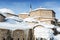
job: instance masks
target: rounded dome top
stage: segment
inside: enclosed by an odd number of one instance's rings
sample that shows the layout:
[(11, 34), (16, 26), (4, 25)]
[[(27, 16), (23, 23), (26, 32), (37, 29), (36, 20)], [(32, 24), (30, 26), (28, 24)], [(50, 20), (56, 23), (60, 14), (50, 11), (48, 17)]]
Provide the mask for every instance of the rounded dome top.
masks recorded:
[(14, 14), (14, 12), (10, 9), (6, 8), (2, 8), (1, 10), (0, 8), (0, 13), (7, 13)]

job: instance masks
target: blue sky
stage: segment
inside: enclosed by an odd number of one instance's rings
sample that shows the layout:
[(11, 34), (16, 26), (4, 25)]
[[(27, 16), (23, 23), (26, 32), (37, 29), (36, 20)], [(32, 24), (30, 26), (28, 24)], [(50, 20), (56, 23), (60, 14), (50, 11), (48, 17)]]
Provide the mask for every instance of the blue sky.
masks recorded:
[(56, 18), (60, 19), (60, 0), (0, 0), (0, 8), (7, 8), (11, 9), (17, 14), (23, 12), (29, 12), (30, 7), (30, 3), (32, 5), (32, 9), (34, 9), (40, 7), (40, 6), (46, 8), (53, 9), (56, 13)]

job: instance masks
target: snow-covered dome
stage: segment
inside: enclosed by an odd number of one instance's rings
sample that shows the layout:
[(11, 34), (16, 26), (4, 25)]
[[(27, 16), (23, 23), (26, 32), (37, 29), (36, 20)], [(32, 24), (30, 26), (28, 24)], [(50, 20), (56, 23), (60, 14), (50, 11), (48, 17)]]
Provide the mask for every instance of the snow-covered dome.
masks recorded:
[(16, 14), (10, 9), (6, 8), (2, 8), (1, 10), (0, 8), (0, 13), (7, 13)]
[(40, 7), (38, 8), (37, 8), (31, 11), (40, 10), (51, 10), (51, 9)]

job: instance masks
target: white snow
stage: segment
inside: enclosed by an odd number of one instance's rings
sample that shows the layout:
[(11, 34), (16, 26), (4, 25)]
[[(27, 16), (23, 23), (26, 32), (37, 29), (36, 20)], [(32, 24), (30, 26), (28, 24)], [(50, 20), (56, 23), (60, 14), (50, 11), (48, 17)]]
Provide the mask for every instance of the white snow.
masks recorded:
[(23, 13), (18, 13), (21, 14), (30, 14), (25, 12)]
[(0, 8), (0, 14), (5, 15), (3, 16), (7, 17), (7, 14), (16, 14), (10, 9), (6, 8), (2, 8), (1, 10)]
[[(18, 22), (23, 21), (23, 19), (15, 16), (10, 17), (5, 18), (8, 22), (12, 22), (13, 20)], [(14, 23), (14, 22), (13, 21), (13, 23)]]
[(58, 19), (58, 22), (60, 22), (60, 19)]
[(37, 20), (31, 17), (27, 17), (29, 18), (25, 18), (24, 21), (31, 22), (37, 22)]
[(36, 38), (47, 38), (45, 39), (52, 38), (53, 37), (53, 33), (55, 33), (50, 29), (44, 28), (42, 27), (38, 28), (40, 27), (36, 27), (34, 30), (34, 34)]
[(56, 28), (59, 33), (60, 31), (60, 27), (58, 27)]
[(1, 10), (0, 8), (0, 13), (7, 13), (16, 14), (10, 9), (6, 8), (2, 8)]
[(40, 10), (51, 10), (51, 9), (40, 7), (38, 8), (37, 8), (31, 11)]
[[(16, 16), (12, 16), (10, 17), (6, 17), (5, 20), (7, 21), (3, 22), (0, 22), (0, 28), (5, 29), (14, 30), (19, 29), (24, 30), (25, 36), (26, 34), (26, 40), (28, 38), (28, 34), (27, 36), (29, 29), (33, 29), (34, 27), (40, 25), (44, 27), (36, 27), (34, 30), (34, 34), (36, 38), (45, 38), (49, 40), (50, 40), (50, 38), (54, 37), (54, 40), (60, 40), (60, 34), (59, 34), (55, 36), (52, 34), (54, 33), (52, 29), (50, 28), (56, 28), (59, 33), (60, 31), (60, 27), (52, 25), (53, 24), (47, 24), (44, 22), (42, 22), (35, 19), (41, 16), (31, 17), (30, 17), (23, 19)], [(0, 9), (0, 13), (4, 15), (5, 17), (6, 15), (6, 13), (16, 14), (11, 10), (6, 8), (2, 8), (4, 9)], [(43, 8), (38, 8), (34, 10), (37, 10), (42, 9), (46, 10), (50, 10), (51, 9)], [(34, 22), (32, 23), (38, 22), (36, 24), (32, 24), (29, 22)], [(22, 14), (30, 14), (28, 13), (19, 13)], [(59, 21), (60, 23), (60, 20), (58, 20)], [(42, 21), (44, 21), (43, 19)], [(45, 16), (45, 18), (46, 18), (46, 17)], [(26, 23), (26, 21), (27, 21), (27, 22)]]
[(54, 40), (60, 40), (60, 34), (59, 34), (55, 36), (54, 35)]

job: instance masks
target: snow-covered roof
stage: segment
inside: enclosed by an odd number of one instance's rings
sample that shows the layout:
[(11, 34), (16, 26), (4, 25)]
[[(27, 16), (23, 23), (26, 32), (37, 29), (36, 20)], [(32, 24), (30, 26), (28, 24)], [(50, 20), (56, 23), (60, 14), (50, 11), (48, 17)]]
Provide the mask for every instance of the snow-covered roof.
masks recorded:
[(40, 10), (51, 10), (51, 9), (39, 7), (40, 8), (37, 8), (31, 11)]
[(50, 29), (44, 28), (42, 27), (38, 28), (40, 27), (36, 27), (34, 30), (34, 34), (36, 38), (47, 38), (45, 39), (52, 38), (53, 37), (53, 33), (55, 33)]
[(0, 8), (0, 13), (7, 13), (16, 14), (10, 9), (6, 8), (2, 8), (1, 10)]
[[(23, 30), (27, 29), (31, 29), (33, 26), (33, 24), (30, 24), (24, 21), (22, 21), (24, 20), (17, 17), (13, 16), (14, 17), (9, 17), (5, 19), (7, 21), (3, 22), (0, 22), (0, 28), (1, 28), (5, 29), (3, 28), (13, 30), (19, 29)], [(3, 26), (3, 24), (4, 24), (4, 25)]]
[(18, 13), (21, 14), (30, 14), (28, 13), (24, 12), (26, 13)]
[(9, 20), (12, 21), (12, 20), (19, 21), (23, 21), (23, 19), (16, 16), (14, 16), (10, 17), (4, 18)]
[(0, 14), (5, 15), (3, 16), (7, 17), (7, 14), (11, 14), (15, 15), (15, 13), (10, 9), (6, 8), (2, 8), (1, 10), (0, 8)]
[[(2, 23), (0, 23), (0, 28), (13, 30), (19, 29), (23, 30), (28, 29), (30, 29), (30, 25), (26, 23), (22, 22), (18, 24), (17, 23), (11, 24), (13, 23), (4, 22)], [(3, 26), (3, 24), (4, 24), (4, 25)]]

